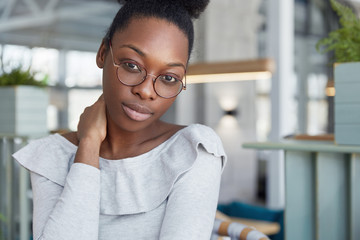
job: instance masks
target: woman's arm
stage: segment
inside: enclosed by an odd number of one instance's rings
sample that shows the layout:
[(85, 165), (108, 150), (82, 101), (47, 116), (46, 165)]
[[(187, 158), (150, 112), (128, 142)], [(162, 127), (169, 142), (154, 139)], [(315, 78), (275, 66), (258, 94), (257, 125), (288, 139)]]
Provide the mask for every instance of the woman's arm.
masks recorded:
[(218, 198), (222, 168), (222, 160), (207, 152), (201, 147), (198, 148), (199, 153), (193, 167), (187, 172), (179, 178), (169, 196), (164, 220), (161, 231), (161, 240), (169, 239), (174, 240), (188, 239), (205, 240), (211, 239), (210, 238), (214, 222)]
[(100, 171), (94, 167), (78, 163), (72, 165), (68, 174), (64, 188), (61, 186), (36, 173), (31, 173), (31, 180), (32, 184), (34, 208), (33, 217), (33, 232), (35, 240), (63, 240), (67, 239), (90, 240), (98, 240), (100, 191)]
[(75, 157), (74, 163), (71, 167), (66, 179), (64, 187), (57, 184), (44, 177), (34, 173), (31, 174), (34, 202), (34, 215), (33, 219), (34, 229), (34, 239), (41, 239), (45, 240), (56, 239), (72, 239), (85, 240), (98, 238), (99, 216), (100, 192), (100, 184), (99, 153), (101, 144), (106, 135), (106, 125), (105, 104), (102, 96), (93, 105), (85, 109), (80, 118), (77, 135), (78, 147)]
[(99, 168), (99, 153), (101, 144), (106, 136), (106, 117), (105, 102), (102, 94), (99, 99), (91, 106), (86, 108), (80, 118), (78, 126), (77, 136), (79, 144), (78, 147), (74, 162), (77, 163), (82, 163), (90, 165)]

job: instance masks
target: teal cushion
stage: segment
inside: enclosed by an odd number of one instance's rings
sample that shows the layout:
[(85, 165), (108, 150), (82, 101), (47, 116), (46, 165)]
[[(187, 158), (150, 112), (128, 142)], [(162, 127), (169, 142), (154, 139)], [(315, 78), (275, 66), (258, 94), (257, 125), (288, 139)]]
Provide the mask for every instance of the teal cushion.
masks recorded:
[(283, 210), (274, 210), (259, 206), (252, 205), (240, 202), (233, 202), (228, 204), (218, 204), (218, 210), (229, 216), (234, 217), (245, 218), (250, 219), (267, 221), (276, 222), (280, 224), (280, 229), (279, 233), (275, 234), (276, 235), (268, 236), (273, 240), (284, 240), (283, 221)]

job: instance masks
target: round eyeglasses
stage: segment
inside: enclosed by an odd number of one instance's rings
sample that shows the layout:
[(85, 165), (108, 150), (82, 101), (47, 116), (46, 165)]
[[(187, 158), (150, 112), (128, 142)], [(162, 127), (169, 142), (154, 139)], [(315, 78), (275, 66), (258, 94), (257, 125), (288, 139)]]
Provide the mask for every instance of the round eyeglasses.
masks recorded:
[(116, 72), (118, 80), (123, 84), (127, 86), (135, 86), (139, 85), (145, 81), (148, 75), (149, 76), (153, 77), (153, 88), (157, 95), (163, 98), (172, 98), (177, 96), (181, 91), (186, 89), (186, 83), (184, 86), (183, 80), (186, 82), (184, 73), (184, 77), (180, 78), (175, 75), (171, 74), (161, 74), (157, 76), (147, 73), (146, 69), (136, 62), (135, 61), (127, 60), (121, 61), (119, 65), (115, 63), (112, 49), (111, 41), (109, 41), (110, 50), (114, 67), (117, 68)]

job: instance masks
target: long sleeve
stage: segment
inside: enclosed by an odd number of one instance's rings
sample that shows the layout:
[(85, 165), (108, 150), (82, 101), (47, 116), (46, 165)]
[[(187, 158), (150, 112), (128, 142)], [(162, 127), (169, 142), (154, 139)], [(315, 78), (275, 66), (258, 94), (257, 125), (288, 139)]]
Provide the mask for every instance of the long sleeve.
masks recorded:
[(100, 171), (93, 167), (80, 163), (76, 163), (71, 166), (69, 173), (66, 178), (64, 187), (36, 173), (31, 172), (31, 180), (33, 192), (34, 210), (33, 222), (34, 240), (40, 240), (96, 240), (98, 239), (99, 217), (100, 193)]
[(210, 239), (211, 234), (214, 222), (219, 191), (222, 168), (223, 168), (221, 159), (207, 152), (199, 146), (199, 154), (191, 170), (182, 175), (175, 184), (169, 196), (164, 220), (162, 226), (160, 240), (168, 239), (177, 240), (187, 239), (206, 240)]
[(219, 190), (221, 174), (226, 162), (226, 157), (220, 139), (211, 129), (201, 125), (192, 125), (178, 132), (165, 142), (148, 152), (138, 156), (124, 159), (112, 160), (99, 158), (100, 170), (91, 166), (80, 163), (72, 163), (78, 148), (59, 135), (53, 135), (34, 141), (13, 155), (20, 164), (31, 172), (31, 176), (34, 202), (33, 225), (34, 240), (101, 240), (118, 239), (123, 240), (142, 239), (181, 240), (186, 239), (209, 240), (214, 222)]

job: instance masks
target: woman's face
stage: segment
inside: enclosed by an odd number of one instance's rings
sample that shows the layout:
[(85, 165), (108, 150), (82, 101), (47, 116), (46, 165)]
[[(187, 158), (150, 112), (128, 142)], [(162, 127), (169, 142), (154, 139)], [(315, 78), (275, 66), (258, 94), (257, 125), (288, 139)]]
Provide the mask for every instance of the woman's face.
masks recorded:
[[(165, 113), (175, 100), (175, 98), (166, 99), (157, 95), (154, 89), (153, 81), (155, 77), (161, 74), (165, 74), (168, 76), (184, 76), (188, 57), (188, 40), (185, 34), (175, 25), (170, 23), (165, 20), (154, 18), (141, 18), (137, 19), (132, 19), (129, 24), (124, 30), (116, 32), (111, 40), (112, 44), (113, 58), (109, 49), (102, 43), (97, 55), (97, 65), (103, 69), (103, 91), (107, 109), (108, 123), (113, 124), (122, 129), (129, 131), (135, 131), (143, 129), (149, 126), (155, 122)], [(122, 61), (131, 62), (130, 68), (136, 68), (136, 64), (145, 68), (148, 75), (144, 82), (136, 86), (126, 86), (119, 81), (116, 73), (117, 69), (113, 64), (113, 59), (115, 64), (120, 64)]]

